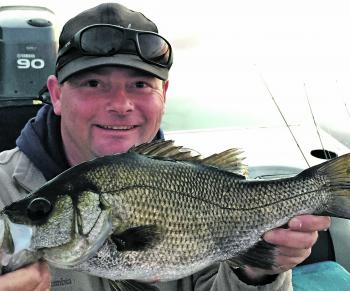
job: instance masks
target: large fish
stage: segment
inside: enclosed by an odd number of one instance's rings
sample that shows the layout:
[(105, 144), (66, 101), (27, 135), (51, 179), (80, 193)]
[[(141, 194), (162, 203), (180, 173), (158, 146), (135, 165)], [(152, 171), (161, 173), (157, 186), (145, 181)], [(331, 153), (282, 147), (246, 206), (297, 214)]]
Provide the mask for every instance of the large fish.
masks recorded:
[(126, 153), (98, 158), (81, 164), (64, 172), (27, 197), (4, 208), (0, 214), (0, 257), (3, 270), (10, 271), (37, 260), (44, 259), (55, 267), (78, 270), (113, 280), (172, 280), (187, 276), (215, 262), (229, 260), (234, 266), (250, 265), (269, 269), (274, 263), (274, 246), (266, 243), (261, 239), (263, 233), (273, 228), (283, 225), (295, 215), (311, 213), (317, 214), (326, 213), (336, 216), (350, 218), (350, 153), (306, 170), (294, 177), (272, 180), (247, 180), (241, 175), (234, 173), (242, 165), (237, 150), (229, 150), (205, 159), (190, 156), (188, 151), (175, 146), (170, 140), (136, 147)]

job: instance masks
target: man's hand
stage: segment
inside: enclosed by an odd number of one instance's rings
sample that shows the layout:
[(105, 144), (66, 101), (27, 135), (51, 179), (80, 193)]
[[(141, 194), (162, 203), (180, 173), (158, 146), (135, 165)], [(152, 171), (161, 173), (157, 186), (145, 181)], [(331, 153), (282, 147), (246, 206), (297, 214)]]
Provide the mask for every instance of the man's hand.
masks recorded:
[(287, 229), (279, 228), (272, 230), (264, 234), (263, 239), (268, 242), (277, 246), (276, 267), (270, 270), (266, 270), (247, 266), (244, 270), (241, 271), (242, 274), (246, 283), (258, 285), (259, 283), (264, 284), (266, 281), (268, 275), (273, 275), (281, 273), (291, 269), (305, 260), (310, 255), (312, 246), (316, 243), (318, 236), (318, 231), (320, 231), (328, 229), (330, 225), (330, 217), (326, 216), (302, 215), (293, 218), (289, 221)]
[(3, 291), (46, 291), (50, 289), (51, 277), (48, 265), (43, 262), (39, 262), (20, 269), (0, 276), (0, 290)]

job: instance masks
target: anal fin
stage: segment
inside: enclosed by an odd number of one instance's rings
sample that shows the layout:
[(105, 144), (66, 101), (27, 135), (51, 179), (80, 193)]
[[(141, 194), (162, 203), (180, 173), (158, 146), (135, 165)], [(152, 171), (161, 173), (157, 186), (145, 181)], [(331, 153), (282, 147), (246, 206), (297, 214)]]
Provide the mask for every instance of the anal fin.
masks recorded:
[(113, 281), (109, 280), (110, 285), (112, 288), (112, 290), (119, 291), (159, 291), (159, 288), (143, 282), (131, 280)]
[(229, 259), (227, 262), (231, 267), (236, 268), (243, 267), (246, 265), (250, 266), (269, 270), (275, 266), (276, 246), (265, 241), (263, 240), (258, 242), (253, 246), (246, 251), (233, 258)]

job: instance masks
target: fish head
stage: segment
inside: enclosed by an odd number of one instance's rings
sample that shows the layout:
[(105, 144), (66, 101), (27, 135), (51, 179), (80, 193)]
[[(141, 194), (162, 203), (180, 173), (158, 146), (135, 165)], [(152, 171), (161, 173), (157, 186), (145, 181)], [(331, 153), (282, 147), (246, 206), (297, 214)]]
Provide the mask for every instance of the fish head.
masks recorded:
[(3, 268), (9, 271), (15, 270), (22, 266), (40, 259), (45, 259), (53, 266), (61, 268), (70, 268), (92, 257), (104, 243), (112, 232), (111, 211), (100, 200), (100, 195), (89, 190), (85, 190), (75, 194), (47, 195), (47, 191), (39, 191), (4, 208), (0, 215), (0, 263)]

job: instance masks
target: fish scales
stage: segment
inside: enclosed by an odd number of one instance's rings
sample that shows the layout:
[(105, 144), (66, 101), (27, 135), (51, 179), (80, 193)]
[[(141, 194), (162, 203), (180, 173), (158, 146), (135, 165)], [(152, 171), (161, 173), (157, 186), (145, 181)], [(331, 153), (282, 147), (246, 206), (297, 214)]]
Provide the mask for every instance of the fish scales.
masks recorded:
[[(223, 160), (220, 154), (205, 159), (205, 164), (200, 158), (187, 155), (178, 155), (186, 158), (175, 159), (170, 156), (147, 156), (134, 150), (122, 154), (99, 158), (79, 165), (63, 173), (26, 198), (7, 207), (2, 214), (14, 222), (38, 229), (42, 227), (53, 237), (58, 224), (54, 219), (63, 219), (56, 212), (55, 206), (36, 220), (32, 217), (26, 217), (21, 213), (28, 213), (35, 198), (56, 206), (65, 197), (70, 197), (69, 205), (63, 204), (62, 213), (73, 210), (73, 220), (78, 229), (73, 229), (74, 241), (66, 245), (49, 244), (41, 250), (45, 259), (55, 266), (78, 270), (113, 280), (129, 279), (150, 280), (172, 280), (186, 276), (213, 263), (229, 259), (236, 265), (251, 264), (258, 267), (270, 267), (273, 263), (273, 247), (263, 243), (261, 236), (265, 231), (283, 225), (293, 216), (305, 213), (320, 213), (325, 210), (350, 217), (347, 203), (339, 203), (340, 199), (349, 199), (349, 172), (350, 156), (346, 155), (335, 160), (309, 169), (294, 177), (274, 180), (247, 180), (231, 171), (234, 167), (225, 161), (226, 157), (237, 165), (237, 159), (229, 157), (234, 151), (226, 151)], [(176, 152), (172, 147), (169, 151), (161, 149), (167, 142), (152, 145), (152, 152), (158, 145), (163, 153)], [(80, 255), (69, 261), (69, 257), (76, 253)], [(78, 251), (65, 250), (73, 247)]]
[[(138, 264), (152, 260), (156, 266), (179, 265), (188, 266), (200, 260), (207, 260), (211, 256), (224, 260), (254, 244), (259, 238), (262, 232), (270, 228), (271, 224), (275, 225), (281, 218), (287, 219), (297, 212), (301, 212), (298, 199), (302, 199), (304, 193), (315, 192), (315, 199), (321, 198), (316, 191), (319, 183), (311, 179), (302, 179), (304, 186), (300, 187), (300, 179), (291, 178), (280, 181), (249, 181), (237, 179), (232, 180), (232, 174), (212, 168), (190, 166), (185, 163), (171, 161), (167, 162), (148, 159), (138, 155), (131, 163), (129, 157), (126, 163), (120, 163), (117, 168), (113, 163), (110, 169), (103, 172), (115, 172), (117, 179), (102, 183), (101, 192), (120, 196), (122, 204), (129, 208), (129, 216), (128, 227), (153, 224), (158, 225), (164, 232), (164, 241), (156, 247), (144, 252), (124, 253), (119, 256), (112, 256), (119, 259), (111, 264), (121, 266), (121, 270), (125, 271), (125, 266)], [(306, 209), (312, 208), (316, 205), (311, 198), (309, 205), (305, 204)], [(251, 233), (251, 238), (246, 236), (247, 231)], [(279, 201), (275, 200), (278, 192)], [(139, 159), (144, 159), (140, 165)], [(310, 186), (305, 190), (305, 184)], [(130, 176), (135, 171), (135, 175)]]

